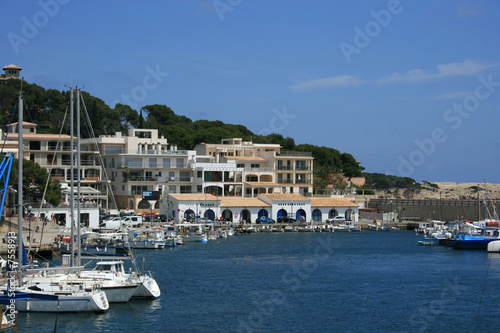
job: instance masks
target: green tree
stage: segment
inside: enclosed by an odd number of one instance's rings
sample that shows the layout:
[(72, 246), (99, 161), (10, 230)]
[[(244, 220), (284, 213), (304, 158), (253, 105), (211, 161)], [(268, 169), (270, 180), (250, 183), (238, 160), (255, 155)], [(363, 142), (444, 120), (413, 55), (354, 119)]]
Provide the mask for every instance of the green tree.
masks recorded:
[(342, 163), (342, 168), (344, 175), (350, 179), (353, 177), (357, 177), (361, 176), (363, 168), (359, 164), (354, 157), (350, 154), (346, 153), (342, 153), (340, 156), (340, 159)]
[[(61, 193), (61, 187), (59, 181), (51, 179), (46, 170), (36, 163), (23, 159), (23, 176), (22, 185), (24, 197), (34, 201), (41, 201), (46, 184), (47, 184), (47, 189), (45, 197), (45, 200), (54, 206), (56, 206), (60, 204), (62, 198)], [(14, 158), (9, 183), (11, 187), (17, 188), (18, 180), (18, 160)], [(47, 179), (49, 176), (49, 182), (47, 183)]]

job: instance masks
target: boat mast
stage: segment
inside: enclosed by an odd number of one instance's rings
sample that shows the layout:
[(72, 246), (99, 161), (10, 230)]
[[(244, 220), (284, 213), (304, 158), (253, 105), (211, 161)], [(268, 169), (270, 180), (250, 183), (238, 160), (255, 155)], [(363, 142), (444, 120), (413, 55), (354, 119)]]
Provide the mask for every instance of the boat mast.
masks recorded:
[(78, 193), (77, 202), (77, 215), (76, 219), (77, 223), (77, 266), (80, 266), (81, 262), (81, 225), (80, 204), (81, 183), (80, 185), (81, 179), (81, 173), (80, 166), (81, 162), (80, 141), (80, 91), (77, 87), (76, 92), (76, 102), (77, 100), (76, 108), (77, 130), (77, 195)]
[(22, 274), (21, 274), (23, 263), (23, 236), (22, 232), (23, 212), (23, 189), (22, 185), (23, 179), (23, 133), (23, 102), (21, 92), (20, 92), (18, 101), (19, 105), (18, 124), (18, 186), (18, 273), (19, 285), (22, 285)]
[(71, 250), (70, 261), (70, 266), (74, 266), (74, 262), (75, 258), (74, 253), (75, 248), (74, 239), (74, 181), (73, 183), (74, 177), (74, 139), (73, 135), (74, 129), (74, 117), (73, 112), (74, 114), (73, 93), (73, 86), (70, 89), (70, 162), (70, 211), (71, 233), (71, 247), (70, 252)]

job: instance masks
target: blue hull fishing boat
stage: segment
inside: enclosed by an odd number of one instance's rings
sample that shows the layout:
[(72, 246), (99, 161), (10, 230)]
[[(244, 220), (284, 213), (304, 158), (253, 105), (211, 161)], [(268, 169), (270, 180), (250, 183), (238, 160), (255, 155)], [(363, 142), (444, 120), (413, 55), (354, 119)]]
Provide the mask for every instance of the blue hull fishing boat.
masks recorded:
[(459, 235), (460, 238), (457, 239), (450, 244), (455, 249), (481, 250), (486, 250), (490, 242), (495, 240), (499, 240), (499, 238), (488, 238), (475, 236), (465, 235)]

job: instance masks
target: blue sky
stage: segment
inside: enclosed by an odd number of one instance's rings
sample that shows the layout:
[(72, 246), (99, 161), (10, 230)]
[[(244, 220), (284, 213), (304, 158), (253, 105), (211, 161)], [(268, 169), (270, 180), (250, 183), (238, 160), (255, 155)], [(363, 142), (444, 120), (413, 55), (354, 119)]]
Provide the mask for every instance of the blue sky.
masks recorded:
[(102, 99), (112, 107), (118, 102), (131, 105), (136, 109), (149, 104), (163, 104), (192, 119), (209, 119), (244, 125), (257, 134), (273, 132), (294, 138), (297, 144), (304, 143), (330, 147), (352, 154), (370, 172), (378, 172), (414, 178), (418, 181), (487, 182), (500, 184), (500, 137), (498, 133), (500, 96), (500, 1), (429, 1), (239, 0), (94, 1), (58, 0), (23, 1), (3, 0), (0, 5), (3, 15), (0, 25), (1, 65), (17, 64), (23, 68), (22, 74), (27, 81), (48, 88), (63, 90), (70, 85), (77, 86)]

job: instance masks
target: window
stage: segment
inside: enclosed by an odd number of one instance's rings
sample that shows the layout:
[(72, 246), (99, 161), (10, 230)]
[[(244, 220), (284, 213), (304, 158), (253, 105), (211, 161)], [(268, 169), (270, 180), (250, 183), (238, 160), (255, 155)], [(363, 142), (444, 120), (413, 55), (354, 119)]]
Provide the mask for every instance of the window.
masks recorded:
[(55, 156), (57, 155), (49, 154), (47, 156), (47, 165), (57, 165), (57, 158)]
[(104, 154), (107, 155), (113, 155), (122, 154), (123, 152), (123, 150), (121, 146), (104, 145)]
[(247, 176), (247, 181), (250, 182), (258, 182), (258, 177), (254, 175), (250, 175), (252, 176)]
[(201, 171), (197, 171), (197, 178), (202, 178), (202, 176), (203, 172)]
[(260, 164), (251, 164), (251, 168), (260, 168)]
[(189, 181), (191, 180), (190, 173), (191, 172), (180, 172), (180, 181)]
[(157, 159), (155, 158), (149, 158), (149, 167), (154, 168), (158, 167), (157, 166)]
[(201, 185), (197, 185), (197, 193), (202, 193), (202, 186)]
[(171, 166), (170, 162), (170, 158), (164, 158), (163, 161), (163, 167), (166, 168), (170, 168)]
[(169, 171), (168, 174), (168, 181), (175, 181), (175, 173), (173, 171)]
[(141, 181), (142, 179), (142, 177), (141, 172), (137, 171), (132, 171), (128, 173), (127, 177), (128, 181)]
[(305, 163), (305, 161), (296, 161), (296, 170), (307, 170)]
[(126, 158), (125, 161), (125, 166), (130, 167), (142, 167), (142, 158)]
[(238, 168), (244, 168), (245, 166), (246, 165), (240, 163), (235, 166)]
[(191, 186), (180, 186), (180, 193), (191, 193)]
[(171, 193), (176, 193), (176, 186), (174, 185), (169, 185), (168, 188), (168, 192)]
[(176, 159), (176, 167), (179, 168), (183, 168), (184, 166), (184, 159), (180, 158)]
[(149, 191), (147, 186), (134, 185), (132, 186), (131, 187), (131, 195), (141, 195), (142, 197), (143, 192)]
[(305, 184), (306, 182), (305, 174), (296, 174), (295, 181), (295, 183), (300, 184)]

